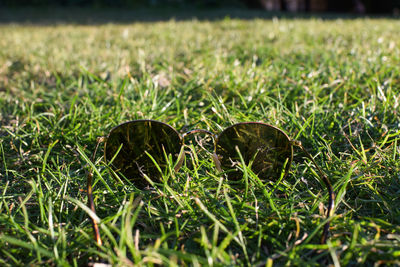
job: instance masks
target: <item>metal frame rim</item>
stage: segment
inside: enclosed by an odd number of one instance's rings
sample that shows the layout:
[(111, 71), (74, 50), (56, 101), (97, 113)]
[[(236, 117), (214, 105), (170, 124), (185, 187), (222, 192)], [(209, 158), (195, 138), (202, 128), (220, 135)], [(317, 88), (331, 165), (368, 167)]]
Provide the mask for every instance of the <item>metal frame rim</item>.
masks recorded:
[(216, 153), (217, 145), (220, 137), (223, 133), (229, 129), (239, 125), (251, 124), (255, 124), (262, 125), (266, 127), (272, 128), (278, 131), (284, 135), (287, 139), (289, 144), (290, 144), (290, 157), (288, 163), (287, 161), (287, 166), (285, 172), (285, 173), (282, 179), (286, 178), (288, 175), (291, 168), (291, 164), (293, 160), (293, 156), (294, 152), (293, 148), (292, 139), (281, 129), (277, 127), (266, 123), (260, 122), (240, 122), (227, 127), (228, 128), (226, 128), (216, 136), (214, 148), (214, 152)]
[(156, 124), (160, 124), (166, 126), (171, 129), (176, 133), (179, 138), (180, 144), (182, 148), (183, 144), (183, 140), (182, 136), (175, 128), (168, 124), (160, 121), (148, 119), (141, 119), (137, 120), (133, 120), (125, 122), (113, 127), (107, 135), (104, 145), (104, 159), (107, 164), (106, 151), (107, 143), (110, 135), (111, 135), (113, 131), (120, 127), (131, 123), (146, 122), (151, 122)]

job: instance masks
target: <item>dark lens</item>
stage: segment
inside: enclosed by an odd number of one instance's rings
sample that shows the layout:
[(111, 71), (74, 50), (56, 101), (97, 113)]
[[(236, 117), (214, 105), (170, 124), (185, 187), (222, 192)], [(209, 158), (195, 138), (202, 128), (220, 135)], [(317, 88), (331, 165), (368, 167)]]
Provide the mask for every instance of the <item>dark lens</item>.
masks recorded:
[(262, 179), (266, 179), (275, 180), (280, 177), (283, 170), (287, 175), (292, 160), (293, 152), (289, 137), (282, 131), (277, 128), (266, 124), (253, 122), (255, 123), (242, 123), (234, 125), (224, 130), (218, 137), (216, 143), (216, 153), (220, 161), (222, 169), (227, 172), (228, 178), (232, 180), (238, 180), (243, 177), (243, 173), (236, 168), (241, 162), (239, 154), (237, 151), (238, 148), (247, 166), (250, 162), (252, 171)]
[(155, 160), (160, 168), (164, 170), (168, 163), (165, 155), (171, 155), (173, 162), (176, 162), (182, 145), (181, 137), (175, 129), (165, 123), (149, 120), (139, 120), (125, 123), (118, 126), (111, 130), (105, 145), (105, 158), (108, 163), (114, 158), (111, 165), (115, 172), (121, 174), (128, 179), (134, 182), (136, 186), (143, 187), (147, 185), (147, 180), (142, 177), (145, 174), (154, 181), (160, 180), (161, 174), (151, 157)]

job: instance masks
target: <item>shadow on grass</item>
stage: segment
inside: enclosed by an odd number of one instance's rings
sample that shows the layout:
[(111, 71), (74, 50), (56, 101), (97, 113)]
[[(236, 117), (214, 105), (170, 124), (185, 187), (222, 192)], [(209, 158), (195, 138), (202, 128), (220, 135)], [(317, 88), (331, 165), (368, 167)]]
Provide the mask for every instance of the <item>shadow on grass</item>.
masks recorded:
[[(370, 16), (358, 16), (353, 14), (321, 13), (299, 13), (277, 12), (270, 12), (262, 10), (255, 10), (243, 8), (179, 8), (140, 8), (136, 9), (106, 8), (82, 8), (72, 7), (64, 8), (56, 7), (30, 8), (0, 8), (0, 24), (23, 24), (44, 26), (47, 25), (68, 24), (89, 25), (98, 25), (111, 23), (118, 24), (127, 24), (137, 22), (160, 22), (172, 20), (181, 21), (195, 20), (206, 21), (214, 21), (228, 18), (248, 20), (253, 19), (270, 19), (274, 18), (291, 19), (321, 19), (325, 20), (365, 18)], [(374, 15), (374, 18), (399, 19), (399, 17), (389, 16), (378, 16)]]

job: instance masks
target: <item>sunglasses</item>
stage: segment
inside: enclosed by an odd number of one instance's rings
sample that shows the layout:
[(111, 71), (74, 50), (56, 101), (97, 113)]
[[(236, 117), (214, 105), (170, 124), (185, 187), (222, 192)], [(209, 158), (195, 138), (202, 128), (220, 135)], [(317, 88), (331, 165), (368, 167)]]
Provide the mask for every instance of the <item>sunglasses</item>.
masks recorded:
[[(328, 178), (300, 142), (290, 139), (288, 135), (279, 128), (260, 122), (246, 122), (233, 125), (227, 128), (218, 134), (202, 129), (195, 129), (182, 134), (166, 123), (153, 120), (135, 120), (120, 124), (112, 129), (106, 138), (99, 139), (92, 157), (92, 163), (100, 143), (105, 140), (104, 151), (104, 159), (107, 164), (119, 178), (128, 179), (137, 187), (141, 189), (149, 185), (154, 181), (161, 181), (163, 175), (172, 164), (174, 171), (178, 171), (184, 162), (185, 154), (184, 149), (185, 143), (190, 135), (203, 134), (211, 138), (214, 150), (210, 153), (218, 171), (224, 174), (228, 180), (237, 181), (243, 178), (243, 162), (256, 175), (261, 179), (276, 181), (284, 178), (288, 175), (293, 157), (293, 147), (299, 147), (316, 167), (321, 179), (328, 191), (329, 196), (326, 220), (320, 242), (325, 245), (329, 232), (329, 217), (333, 215), (334, 201), (334, 195), (332, 186)], [(90, 208), (95, 215), (95, 207), (92, 194), (92, 186), (93, 174), (90, 170), (88, 175), (87, 186), (88, 199)], [(98, 226), (95, 220), (91, 217), (96, 242), (101, 246), (102, 243)]]

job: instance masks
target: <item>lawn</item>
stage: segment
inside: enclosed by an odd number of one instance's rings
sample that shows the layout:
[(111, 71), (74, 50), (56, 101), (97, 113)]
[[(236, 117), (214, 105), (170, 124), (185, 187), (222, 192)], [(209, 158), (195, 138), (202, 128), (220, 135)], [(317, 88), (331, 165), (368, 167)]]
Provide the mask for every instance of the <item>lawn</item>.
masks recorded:
[[(210, 19), (142, 17), (130, 22), (126, 11), (122, 11), (124, 20), (106, 20), (90, 24), (72, 20), (23, 23), (19, 11), (14, 9), (0, 26), (0, 266), (41, 265), (79, 266), (91, 263), (108, 263), (113, 265), (230, 266), (237, 265), (268, 266), (317, 265), (322, 264), (370, 266), (400, 264), (400, 21), (388, 18), (263, 18), (245, 10), (241, 18), (214, 16)], [(126, 180), (117, 181), (104, 160), (101, 145), (93, 163), (89, 159), (94, 151), (98, 137), (106, 136), (113, 127), (124, 122), (139, 119), (152, 119), (167, 123), (181, 132), (201, 128), (217, 133), (234, 123), (254, 121), (264, 122), (282, 129), (292, 138), (301, 142), (331, 181), (336, 195), (334, 216), (330, 217), (330, 235), (326, 244), (319, 244), (329, 196), (314, 165), (301, 150), (296, 150), (289, 175), (281, 180), (261, 180), (245, 167), (242, 179), (233, 183), (218, 171), (211, 158), (194, 144), (186, 144), (187, 158), (181, 170), (165, 174), (162, 180), (143, 190)], [(91, 166), (95, 167), (93, 191), (97, 217), (87, 208), (86, 179)], [(98, 219), (103, 244), (100, 248), (95, 242), (89, 215)]]

